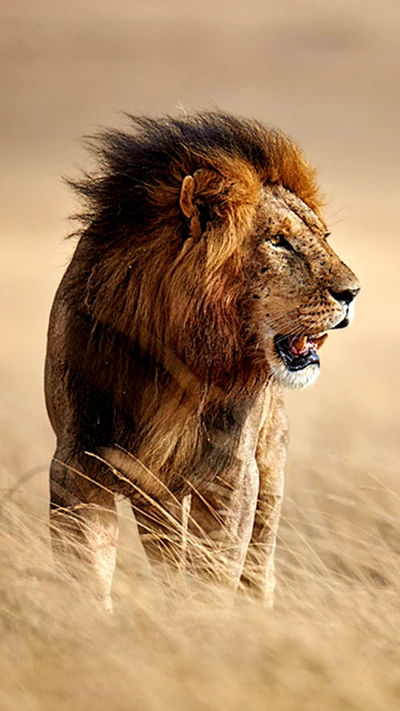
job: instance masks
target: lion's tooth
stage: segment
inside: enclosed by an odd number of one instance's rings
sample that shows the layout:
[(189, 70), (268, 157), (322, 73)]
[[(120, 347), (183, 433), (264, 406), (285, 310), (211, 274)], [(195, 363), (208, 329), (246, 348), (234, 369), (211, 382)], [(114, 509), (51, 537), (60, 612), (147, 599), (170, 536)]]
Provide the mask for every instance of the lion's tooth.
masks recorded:
[(314, 339), (313, 338), (315, 348), (318, 350), (321, 347), (328, 337), (328, 334), (325, 333), (325, 334), (318, 338)]
[(305, 348), (308, 340), (306, 336), (304, 336), (295, 340), (294, 344), (296, 348), (299, 352), (302, 352)]

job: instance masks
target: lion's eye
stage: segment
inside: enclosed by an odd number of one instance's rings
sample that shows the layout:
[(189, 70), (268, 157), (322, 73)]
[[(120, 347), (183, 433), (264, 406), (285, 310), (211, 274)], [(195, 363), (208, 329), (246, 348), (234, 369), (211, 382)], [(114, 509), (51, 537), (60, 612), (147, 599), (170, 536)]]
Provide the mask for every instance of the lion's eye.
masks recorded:
[(275, 247), (279, 247), (288, 250), (292, 250), (292, 246), (291, 245), (285, 237), (282, 234), (278, 234), (267, 238), (266, 242), (268, 242)]

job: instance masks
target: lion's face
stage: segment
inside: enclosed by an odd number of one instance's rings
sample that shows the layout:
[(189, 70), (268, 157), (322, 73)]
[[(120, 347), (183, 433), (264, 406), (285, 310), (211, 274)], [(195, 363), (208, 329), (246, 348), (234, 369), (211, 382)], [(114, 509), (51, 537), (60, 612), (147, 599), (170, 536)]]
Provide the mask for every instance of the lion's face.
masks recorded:
[(358, 280), (350, 269), (340, 260), (327, 241), (326, 227), (322, 221), (304, 202), (282, 187), (264, 188), (251, 239), (249, 258), (249, 277), (252, 318), (257, 334), (258, 347), (263, 351), (274, 376), (283, 386), (304, 387), (314, 382), (319, 373), (320, 364), (318, 350), (326, 338), (328, 330), (342, 328), (350, 324), (353, 318), (355, 298), (359, 290)]
[[(320, 216), (294, 192), (280, 185), (256, 183), (243, 169), (226, 188), (217, 173), (200, 170), (183, 181), (180, 202), (181, 209), (187, 220), (190, 235), (181, 264), (185, 275), (171, 284), (175, 309), (170, 309), (172, 320), (185, 336), (184, 343), (191, 343), (182, 326), (188, 323), (187, 314), (196, 314), (189, 327), (202, 334), (201, 351), (207, 353), (208, 360), (203, 368), (230, 369), (233, 358), (244, 357), (250, 363), (257, 364), (258, 373), (272, 374), (282, 386), (302, 388), (314, 382), (319, 373), (320, 363), (318, 351), (326, 339), (328, 330), (349, 326), (353, 318), (355, 298), (359, 290), (357, 278), (339, 258), (329, 244), (326, 226)], [(182, 285), (194, 284), (194, 288), (182, 290)], [(188, 364), (187, 355), (179, 355)], [(173, 350), (185, 354), (184, 348)]]

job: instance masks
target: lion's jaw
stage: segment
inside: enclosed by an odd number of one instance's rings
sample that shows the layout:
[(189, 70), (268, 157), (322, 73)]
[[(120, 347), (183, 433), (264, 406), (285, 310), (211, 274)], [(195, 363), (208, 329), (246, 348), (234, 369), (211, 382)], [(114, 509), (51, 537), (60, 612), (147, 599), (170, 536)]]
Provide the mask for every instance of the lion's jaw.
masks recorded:
[(271, 375), (282, 387), (294, 389), (302, 389), (312, 385), (318, 377), (320, 372), (320, 362), (315, 350), (313, 348), (303, 359), (303, 361), (298, 364), (291, 363), (289, 358), (284, 355), (283, 348), (283, 342), (288, 347), (289, 343), (289, 339), (275, 334), (272, 329), (268, 329), (265, 341), (265, 349), (267, 354), (268, 368)]
[[(268, 338), (269, 344), (268, 350), (270, 371), (277, 382), (284, 387), (300, 389), (313, 385), (320, 374), (320, 365), (319, 350), (328, 338), (328, 331), (348, 327), (354, 319), (354, 300), (351, 304), (347, 305), (342, 316), (333, 325), (331, 320), (327, 322), (325, 328), (321, 328), (321, 320), (318, 328), (316, 324), (312, 335), (292, 336), (275, 335), (271, 329)], [(306, 327), (304, 333), (308, 332)]]
[(302, 389), (314, 384), (320, 373), (320, 362), (311, 364), (300, 370), (296, 371), (291, 371), (279, 357), (270, 359), (270, 367), (272, 375), (277, 382), (283, 387), (295, 389)]

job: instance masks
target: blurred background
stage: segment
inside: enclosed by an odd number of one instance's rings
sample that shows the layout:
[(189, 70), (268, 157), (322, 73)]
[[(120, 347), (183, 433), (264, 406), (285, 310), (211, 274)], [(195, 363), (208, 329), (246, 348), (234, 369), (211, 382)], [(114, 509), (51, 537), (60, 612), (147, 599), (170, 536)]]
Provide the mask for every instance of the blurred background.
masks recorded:
[(286, 501), (313, 483), (313, 472), (323, 476), (329, 490), (339, 475), (346, 486), (397, 487), (399, 384), (398, 268), (400, 257), (398, 232), (399, 156), (400, 5), (396, 1), (343, 0), (327, 3), (304, 0), (203, 0), (197, 3), (180, 0), (130, 0), (98, 1), (2, 0), (0, 49), (2, 206), (0, 214), (0, 430), (2, 466), (12, 480), (36, 466), (40, 470), (33, 483), (42, 494), (44, 511), (47, 493), (46, 470), (55, 443), (45, 414), (42, 381), (47, 322), (52, 299), (74, 244), (64, 240), (70, 229), (67, 217), (77, 209), (60, 176), (75, 174), (78, 166), (87, 167), (89, 163), (78, 139), (102, 126), (124, 126), (122, 112), (161, 114), (216, 107), (254, 117), (278, 126), (298, 140), (318, 170), (327, 201), (326, 213), (334, 247), (360, 278), (362, 285), (354, 326), (348, 331), (333, 333), (322, 352), (322, 371), (318, 384), (309, 391), (287, 394), (292, 433)]
[[(201, 0), (196, 3), (189, 0), (2, 0), (0, 20), (0, 142), (1, 170), (0, 253), (0, 700), (1, 711), (81, 711), (119, 711), (133, 708), (160, 711), (271, 709), (275, 711), (373, 711), (399, 708), (399, 500), (399, 266), (400, 3), (396, 0)], [(170, 590), (164, 604), (133, 561), (134, 520), (128, 507), (120, 506), (122, 529), (114, 587), (116, 613), (112, 620), (94, 620), (64, 579), (55, 577), (48, 539), (48, 468), (55, 444), (45, 411), (42, 380), (47, 324), (52, 300), (75, 243), (64, 239), (71, 229), (68, 218), (78, 207), (60, 178), (90, 164), (78, 140), (102, 126), (127, 126), (121, 112), (171, 114), (215, 106), (275, 124), (297, 139), (319, 171), (332, 245), (360, 278), (362, 288), (352, 328), (332, 333), (321, 353), (322, 373), (312, 390), (286, 393), (292, 431), (285, 500), (277, 547), (277, 603), (273, 616), (258, 606), (229, 617), (213, 588), (198, 603), (183, 584)]]

